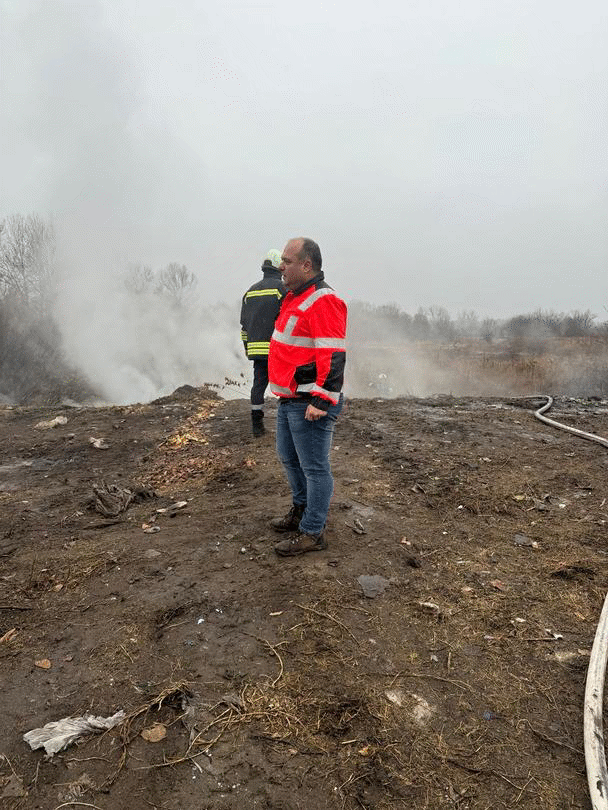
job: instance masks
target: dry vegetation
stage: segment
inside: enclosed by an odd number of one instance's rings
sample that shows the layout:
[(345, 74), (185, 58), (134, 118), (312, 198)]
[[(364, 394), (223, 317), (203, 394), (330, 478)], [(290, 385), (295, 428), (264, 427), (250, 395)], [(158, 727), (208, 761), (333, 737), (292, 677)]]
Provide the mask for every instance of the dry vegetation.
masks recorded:
[[(223, 401), (208, 390), (186, 388), (152, 404), (115, 408), (64, 410), (69, 422), (44, 432), (32, 426), (58, 412), (10, 407), (1, 410), (0, 433), (7, 459), (0, 481), (0, 550), (5, 564), (0, 581), (0, 672), (5, 683), (1, 723), (10, 730), (0, 751), (0, 794), (6, 807), (46, 810), (79, 805), (115, 810), (129, 806), (184, 810), (331, 808), (335, 810), (589, 808), (582, 751), (582, 699), (588, 654), (608, 580), (606, 553), (605, 449), (547, 428), (533, 419), (528, 400), (454, 398), (350, 400), (339, 424), (334, 449), (336, 494), (330, 517), (328, 552), (296, 560), (277, 560), (266, 520), (285, 506), (287, 493), (271, 441), (251, 441), (245, 401)], [(123, 708), (127, 717), (119, 727), (46, 760), (26, 747), (20, 735), (35, 726), (89, 710), (105, 716)], [(130, 502), (126, 511), (110, 519), (91, 510), (91, 489), (102, 482), (156, 489), (156, 498)], [(590, 431), (608, 436), (608, 402), (560, 399), (551, 415)], [(374, 598), (363, 597), (360, 575), (383, 576), (386, 589)], [(94, 449), (88, 436), (107, 436), (108, 450)]]

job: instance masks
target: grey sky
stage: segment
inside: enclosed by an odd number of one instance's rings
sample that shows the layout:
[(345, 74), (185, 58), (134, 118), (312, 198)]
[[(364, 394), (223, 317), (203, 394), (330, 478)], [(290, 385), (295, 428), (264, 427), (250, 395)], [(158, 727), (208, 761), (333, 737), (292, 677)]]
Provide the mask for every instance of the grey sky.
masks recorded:
[(2, 18), (2, 190), (0, 213), (53, 212), (68, 235), (71, 266), (81, 268), (87, 287), (113, 264), (140, 261), (157, 267), (170, 261), (184, 263), (199, 276), (207, 300), (234, 300), (256, 277), (263, 254), (295, 235), (310, 235), (320, 243), (329, 280), (346, 296), (376, 303), (394, 302), (408, 311), (437, 304), (451, 311), (474, 309), (481, 315), (504, 316), (537, 309), (589, 309), (606, 318), (608, 130), (608, 13), (605, 0), (500, 0), (420, 0), (372, 3), (310, 3), (197, 0), (91, 0), (87, 2), (4, 0)]

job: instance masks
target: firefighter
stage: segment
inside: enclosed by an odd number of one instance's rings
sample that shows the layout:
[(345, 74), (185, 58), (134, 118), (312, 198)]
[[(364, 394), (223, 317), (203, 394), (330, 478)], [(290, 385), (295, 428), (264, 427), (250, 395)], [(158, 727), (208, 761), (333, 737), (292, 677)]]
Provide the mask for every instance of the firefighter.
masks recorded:
[(276, 531), (296, 533), (274, 546), (279, 556), (293, 556), (327, 548), (324, 530), (333, 490), (333, 480), (329, 459), (333, 430), (343, 402), (342, 389), (344, 376), (347, 309), (346, 304), (324, 280), (320, 247), (309, 238), (289, 240), (282, 254), (281, 269), (287, 293), (280, 310), (270, 344), (269, 363), (270, 390), (279, 397), (276, 439), (277, 453), (283, 465), (292, 494), (292, 506), (286, 515), (272, 520), (271, 525)]
[(246, 355), (253, 363), (253, 384), (250, 397), (251, 407), (252, 431), (254, 437), (259, 437), (265, 434), (263, 409), (265, 392), (268, 385), (268, 357), (270, 340), (279, 310), (286, 291), (279, 268), (281, 257), (280, 250), (270, 250), (263, 261), (262, 268), (263, 278), (251, 286), (243, 296), (240, 317), (242, 338)]

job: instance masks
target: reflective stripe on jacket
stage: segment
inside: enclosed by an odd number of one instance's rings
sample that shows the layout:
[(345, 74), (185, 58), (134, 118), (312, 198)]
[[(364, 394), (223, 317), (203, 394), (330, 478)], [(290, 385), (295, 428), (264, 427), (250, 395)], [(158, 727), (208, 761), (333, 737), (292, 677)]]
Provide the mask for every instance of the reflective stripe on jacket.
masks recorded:
[(273, 267), (263, 267), (264, 277), (247, 291), (242, 298), (241, 315), (241, 336), (248, 359), (258, 359), (268, 355), (271, 336), (281, 303), (286, 291), (283, 284), (280, 271)]
[(311, 404), (323, 410), (338, 402), (343, 383), (346, 352), (346, 332), (347, 310), (346, 304), (324, 280), (324, 275), (320, 273), (301, 289), (287, 294), (282, 304), (270, 344), (269, 363), (269, 379), (271, 392), (280, 397), (302, 397), (310, 400)]

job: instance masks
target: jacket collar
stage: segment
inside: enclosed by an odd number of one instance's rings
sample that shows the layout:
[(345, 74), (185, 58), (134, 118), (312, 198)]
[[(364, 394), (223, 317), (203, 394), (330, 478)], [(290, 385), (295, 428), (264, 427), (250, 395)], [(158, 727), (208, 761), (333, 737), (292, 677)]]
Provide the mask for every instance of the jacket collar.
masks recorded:
[(311, 279), (303, 285), (298, 288), (291, 293), (296, 297), (302, 294), (306, 290), (310, 287), (313, 286), (322, 281), (324, 281), (324, 275), (322, 271), (317, 274)]
[(272, 266), (262, 266), (263, 274), (264, 278), (274, 278), (281, 279), (282, 277), (281, 271), (279, 269)]

